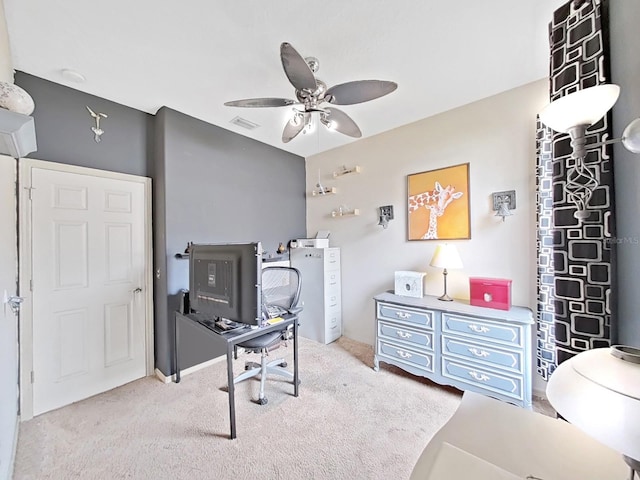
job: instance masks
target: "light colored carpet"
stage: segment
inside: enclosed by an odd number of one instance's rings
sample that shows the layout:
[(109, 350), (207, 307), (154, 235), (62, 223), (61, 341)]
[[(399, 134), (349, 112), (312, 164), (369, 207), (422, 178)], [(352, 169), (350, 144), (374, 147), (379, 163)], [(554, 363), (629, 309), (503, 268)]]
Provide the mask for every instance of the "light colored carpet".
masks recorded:
[[(236, 386), (237, 439), (229, 440), (228, 400), (226, 390), (226, 362), (220, 362), (182, 378), (181, 384), (164, 384), (154, 378), (146, 378), (22, 423), (20, 429), (14, 479), (328, 479), (407, 479), (419, 455), (431, 437), (453, 414), (460, 401), (460, 392), (410, 375), (383, 363), (379, 372), (373, 372), (373, 352), (372, 347), (344, 338), (325, 346), (301, 337), (299, 350), (301, 382), (299, 398), (293, 397), (293, 385), (275, 376), (267, 382), (266, 394), (270, 402), (263, 407), (252, 402), (257, 396), (259, 380), (248, 380)], [(292, 350), (290, 346), (273, 351), (272, 357), (284, 355), (292, 365)], [(246, 359), (258, 356), (243, 356), (234, 363), (235, 375), (241, 372)]]

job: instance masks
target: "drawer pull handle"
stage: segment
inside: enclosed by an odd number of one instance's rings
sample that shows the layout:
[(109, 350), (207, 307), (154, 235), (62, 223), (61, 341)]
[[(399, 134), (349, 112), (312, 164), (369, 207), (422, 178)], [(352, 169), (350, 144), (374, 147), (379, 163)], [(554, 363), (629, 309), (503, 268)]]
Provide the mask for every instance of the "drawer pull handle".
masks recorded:
[(482, 357), (482, 358), (486, 357), (490, 355), (490, 353), (484, 350), (479, 349), (475, 348), (469, 348), (468, 351), (474, 355), (478, 357)]
[(411, 317), (411, 314), (404, 312), (396, 312), (396, 316), (399, 318), (403, 319), (407, 319)]
[(473, 331), (477, 333), (486, 333), (490, 331), (490, 330), (488, 327), (484, 326), (480, 326), (473, 324), (471, 324), (467, 327)]
[(478, 372), (474, 371), (468, 371), (469, 375), (476, 380), (485, 382), (490, 380), (490, 377), (484, 374), (479, 374)]
[(412, 357), (413, 356), (409, 353), (404, 351), (398, 350), (397, 349), (397, 353), (401, 358), (408, 359)]
[(397, 336), (404, 339), (408, 339), (412, 337), (412, 336), (410, 333), (401, 331), (396, 331)]

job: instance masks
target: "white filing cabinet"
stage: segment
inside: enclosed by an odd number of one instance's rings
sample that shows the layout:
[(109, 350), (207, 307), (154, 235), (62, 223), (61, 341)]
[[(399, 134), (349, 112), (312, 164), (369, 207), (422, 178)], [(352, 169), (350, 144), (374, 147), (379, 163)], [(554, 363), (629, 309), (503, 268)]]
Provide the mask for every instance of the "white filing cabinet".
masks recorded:
[(329, 248), (298, 248), (290, 250), (290, 260), (291, 266), (297, 268), (301, 273), (302, 280), (301, 299), (303, 310), (300, 315), (299, 335), (326, 344), (333, 342), (341, 336), (342, 332), (340, 255), (340, 249), (336, 247)]

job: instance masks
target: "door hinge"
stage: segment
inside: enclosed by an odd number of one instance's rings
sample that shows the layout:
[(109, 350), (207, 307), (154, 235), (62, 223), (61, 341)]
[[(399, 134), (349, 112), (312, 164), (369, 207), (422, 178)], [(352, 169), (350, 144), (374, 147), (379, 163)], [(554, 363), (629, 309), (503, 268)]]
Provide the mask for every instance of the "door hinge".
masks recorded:
[(33, 281), (31, 278), (29, 282), (30, 290), (32, 293), (33, 291)]
[(29, 200), (32, 200), (32, 195), (34, 188), (35, 187), (24, 187), (27, 191), (28, 189), (29, 195)]
[(34, 376), (34, 371), (31, 371), (30, 374), (30, 380), (31, 384), (34, 384), (35, 374)]

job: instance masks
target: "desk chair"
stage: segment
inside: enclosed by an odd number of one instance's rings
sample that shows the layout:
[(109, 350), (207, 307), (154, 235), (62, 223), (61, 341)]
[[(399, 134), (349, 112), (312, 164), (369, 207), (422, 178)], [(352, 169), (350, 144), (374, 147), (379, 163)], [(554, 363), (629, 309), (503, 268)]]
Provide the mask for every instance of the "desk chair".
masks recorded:
[[(301, 273), (294, 267), (265, 267), (262, 273), (262, 287), (263, 319), (266, 320), (286, 314), (298, 314), (303, 308), (298, 306), (301, 284)], [(289, 331), (287, 327), (281, 330), (272, 331), (266, 334), (237, 345), (247, 351), (261, 354), (261, 363), (248, 362), (245, 366), (245, 372), (234, 378), (234, 384), (253, 377), (260, 376), (260, 391), (257, 403), (264, 406), (268, 401), (264, 394), (265, 379), (268, 374), (280, 375), (293, 380), (293, 374), (285, 369), (287, 365), (283, 357), (267, 362), (269, 351), (274, 349), (289, 338)]]

